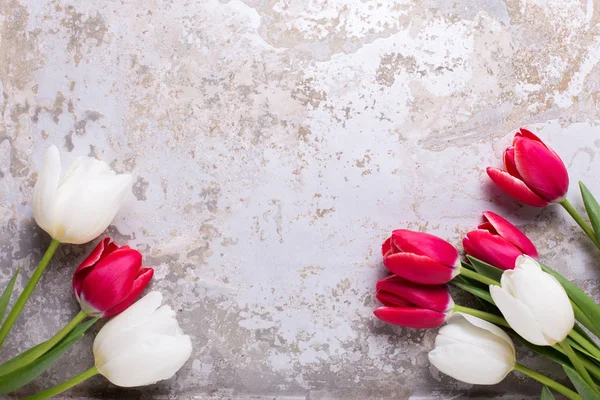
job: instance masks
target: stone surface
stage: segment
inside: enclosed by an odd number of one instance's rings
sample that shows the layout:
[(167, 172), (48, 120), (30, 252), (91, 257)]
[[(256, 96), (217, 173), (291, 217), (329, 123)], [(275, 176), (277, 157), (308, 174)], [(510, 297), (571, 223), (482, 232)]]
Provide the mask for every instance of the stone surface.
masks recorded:
[[(180, 0), (82, 1), (0, 0), (0, 283), (5, 284), (16, 267), (23, 266), (18, 291), (30, 275), (50, 239), (32, 220), (31, 195), (43, 152), (51, 143), (58, 146), (66, 160), (85, 154), (107, 161), (117, 171), (135, 175), (129, 201), (107, 233), (116, 240), (138, 248), (156, 272), (153, 288), (162, 291), (195, 343), (192, 357), (176, 378), (145, 389), (117, 389), (99, 376), (58, 398), (179, 399), (327, 399), (488, 398), (537, 398), (540, 387), (514, 374), (498, 387), (472, 387), (434, 372), (426, 358), (436, 332), (401, 329), (374, 320), (374, 283), (385, 274), (379, 251), (380, 243), (393, 228), (408, 227), (438, 234), (458, 244), (462, 235), (478, 223), (480, 212), (490, 209), (502, 213), (530, 234), (545, 260), (597, 296), (598, 255), (561, 208), (533, 209), (518, 204), (490, 185), (483, 167), (501, 164), (500, 155), (518, 126), (533, 128), (559, 152), (570, 169), (575, 205), (578, 178), (599, 194), (600, 2), (592, 0), (381, 1), (307, 0)], [(94, 244), (61, 247), (0, 355), (6, 358), (51, 336), (76, 313), (77, 307), (70, 290), (70, 274)], [(55, 384), (92, 366), (91, 333), (50, 371), (18, 393), (17, 399)], [(559, 370), (520, 348), (519, 359), (560, 377)]]

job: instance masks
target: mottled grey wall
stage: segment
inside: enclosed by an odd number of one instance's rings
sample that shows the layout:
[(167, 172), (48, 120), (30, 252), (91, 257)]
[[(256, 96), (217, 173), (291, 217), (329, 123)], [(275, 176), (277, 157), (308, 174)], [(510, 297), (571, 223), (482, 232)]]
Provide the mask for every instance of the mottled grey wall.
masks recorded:
[[(76, 1), (0, 0), (0, 283), (5, 283), (17, 265), (23, 266), (18, 291), (32, 271), (49, 239), (32, 221), (31, 195), (43, 152), (51, 144), (56, 144), (66, 159), (86, 154), (108, 161), (115, 170), (135, 175), (130, 201), (108, 232), (115, 240), (137, 247), (156, 271), (153, 288), (162, 291), (195, 343), (192, 359), (173, 380), (142, 390), (118, 390), (98, 376), (62, 398), (281, 399), (360, 399), (455, 398), (467, 393), (472, 397), (515, 399), (538, 395), (540, 387), (514, 375), (497, 387), (473, 387), (441, 376), (428, 365), (427, 356), (436, 332), (409, 330), (383, 324), (372, 317), (374, 284), (385, 272), (379, 256), (379, 244), (393, 228), (406, 226), (439, 234), (458, 244), (462, 235), (477, 224), (480, 212), (491, 208), (516, 221), (533, 238), (545, 260), (597, 295), (598, 255), (560, 208), (540, 210), (518, 205), (489, 184), (483, 167), (498, 164), (514, 130), (523, 124), (536, 131), (560, 152), (570, 169), (573, 182), (580, 178), (599, 194), (600, 102), (600, 2), (589, 0), (447, 0), (381, 1), (307, 0), (186, 1), (182, 0)], [(0, 356), (7, 357), (49, 337), (77, 312), (69, 284), (72, 271), (94, 244), (61, 247)], [(23, 396), (53, 385), (92, 365), (90, 334), (51, 371), (19, 393)], [(519, 356), (528, 366), (549, 368), (521, 348)]]

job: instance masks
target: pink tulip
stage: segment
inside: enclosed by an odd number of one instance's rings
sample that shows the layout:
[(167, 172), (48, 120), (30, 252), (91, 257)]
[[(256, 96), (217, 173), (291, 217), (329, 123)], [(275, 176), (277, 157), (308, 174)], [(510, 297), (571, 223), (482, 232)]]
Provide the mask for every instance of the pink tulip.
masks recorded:
[(405, 280), (397, 276), (390, 276), (381, 280), (377, 284), (377, 298), (385, 305), (374, 311), (375, 316), (386, 322), (401, 326), (413, 328), (433, 328), (441, 326), (446, 320), (450, 314), (454, 304), (445, 286), (437, 285), (420, 285)]
[(425, 233), (401, 229), (393, 231), (391, 236), (382, 244), (383, 263), (392, 273), (412, 282), (423, 284), (443, 284), (448, 282), (460, 273), (459, 255), (456, 249), (447, 242), (435, 236)]
[(515, 268), (515, 262), (518, 257), (524, 254), (537, 259), (538, 255), (536, 248), (526, 235), (505, 219), (494, 213), (489, 211), (483, 213), (484, 222), (478, 226), (476, 230), (469, 232), (463, 240), (464, 249), (467, 254), (504, 270)]
[(122, 312), (134, 302), (151, 280), (154, 271), (150, 268), (142, 268), (142, 256), (138, 251), (125, 246), (120, 247), (110, 241), (110, 238), (104, 238), (76, 270), (73, 277), (73, 287), (75, 295), (82, 308), (88, 315), (109, 318)]
[(488, 175), (500, 188), (513, 197), (522, 202), (535, 207), (544, 207), (551, 203), (557, 203), (564, 200), (569, 187), (569, 177), (565, 166), (558, 154), (544, 144), (538, 137), (528, 130), (522, 128), (514, 136), (513, 145), (505, 150), (503, 158), (506, 170), (490, 167), (486, 168)]

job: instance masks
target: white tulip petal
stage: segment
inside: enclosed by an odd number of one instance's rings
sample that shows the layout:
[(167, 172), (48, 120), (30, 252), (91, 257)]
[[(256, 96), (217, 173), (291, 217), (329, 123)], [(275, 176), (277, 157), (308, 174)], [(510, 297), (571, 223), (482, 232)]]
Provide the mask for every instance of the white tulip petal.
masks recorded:
[(540, 264), (534, 259), (531, 257), (526, 255), (522, 255), (518, 257), (517, 258), (515, 262), (515, 267), (516, 269), (520, 269), (534, 271), (542, 271)]
[(94, 340), (93, 349), (95, 355), (100, 347), (108, 338), (116, 335), (132, 327), (143, 323), (153, 312), (159, 308), (162, 302), (162, 295), (159, 291), (154, 291), (149, 293), (136, 302), (116, 317), (107, 322), (100, 331)]
[(53, 237), (55, 233), (53, 229), (53, 211), (58, 184), (61, 172), (61, 163), (59, 151), (55, 146), (50, 146), (45, 154), (41, 170), (34, 188), (33, 199), (33, 210), (36, 223), (45, 231)]
[(99, 372), (116, 385), (124, 387), (132, 387), (148, 385), (163, 380), (171, 378), (183, 365), (189, 359), (192, 349), (191, 340), (188, 335), (174, 336), (157, 335), (141, 341), (129, 348), (126, 352), (122, 352), (120, 356), (107, 362), (98, 368)]
[(544, 335), (539, 324), (535, 316), (529, 308), (523, 303), (513, 297), (499, 286), (490, 285), (490, 293), (496, 305), (500, 310), (508, 323), (518, 334), (528, 341), (534, 344), (543, 346), (548, 345), (552, 345)]
[(489, 322), (477, 317), (468, 314), (462, 313), (455, 313), (450, 319), (451, 323), (453, 319), (462, 317), (463, 318), (473, 325), (479, 328), (490, 332), (501, 339), (509, 345), (512, 350), (513, 354), (516, 352), (514, 344), (512, 340), (508, 334), (503, 330), (497, 326)]
[(437, 347), (429, 353), (429, 360), (439, 371), (456, 379), (470, 384), (489, 385), (497, 384), (505, 378), (508, 373), (512, 371), (515, 363), (507, 363), (505, 359), (496, 357), (496, 354), (488, 349), (466, 344), (453, 344), (448, 346)]

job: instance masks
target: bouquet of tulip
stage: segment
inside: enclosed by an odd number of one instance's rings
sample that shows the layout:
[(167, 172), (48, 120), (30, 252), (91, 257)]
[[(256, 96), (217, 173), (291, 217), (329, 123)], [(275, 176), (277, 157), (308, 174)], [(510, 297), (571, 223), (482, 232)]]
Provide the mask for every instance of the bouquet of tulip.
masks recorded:
[[(373, 312), (381, 320), (404, 327), (424, 329), (441, 327), (435, 340), (435, 347), (429, 354), (429, 360), (439, 371), (466, 383), (488, 385), (499, 383), (512, 371), (517, 371), (542, 383), (541, 400), (553, 399), (552, 390), (570, 399), (600, 400), (600, 306), (582, 290), (554, 270), (541, 262), (535, 246), (525, 234), (507, 220), (492, 212), (484, 212), (482, 223), (462, 239), (466, 258), (461, 261), (458, 251), (450, 243), (427, 233), (396, 229), (382, 245), (383, 264), (393, 274), (376, 283), (376, 297), (384, 305)], [(600, 250), (600, 206), (584, 184), (580, 183), (581, 193), (590, 225), (566, 199), (569, 182), (567, 171), (559, 156), (530, 131), (522, 129), (515, 135), (513, 143), (504, 153), (505, 170), (489, 167), (486, 173), (504, 191), (528, 205), (543, 207), (556, 203), (563, 206)], [(572, 384), (570, 388), (517, 362), (517, 353), (511, 336), (533, 351), (559, 364)], [(455, 304), (450, 294), (447, 283), (476, 296), (484, 308), (477, 309)]]
[[(82, 310), (51, 338), (0, 364), (0, 394), (8, 394), (26, 385), (52, 366), (89, 328), (101, 319), (110, 319), (97, 334), (93, 344), (94, 366), (69, 380), (29, 398), (38, 400), (52, 397), (99, 373), (116, 385), (124, 387), (144, 386), (172, 377), (190, 357), (192, 348), (190, 337), (183, 333), (175, 317), (175, 313), (168, 305), (161, 306), (162, 294), (153, 291), (135, 303), (153, 277), (153, 270), (142, 266), (142, 253), (127, 246), (119, 246), (105, 237), (74, 272), (72, 283), (74, 295)], [(58, 149), (52, 145), (47, 152), (33, 193), (33, 211), (36, 223), (53, 238), (43, 257), (5, 319), (19, 270), (17, 268), (0, 298), (0, 347), (4, 343), (58, 247), (63, 243), (82, 244), (93, 240), (105, 230), (114, 218), (131, 183), (130, 175), (116, 175), (105, 162), (90, 158), (77, 158), (65, 173), (61, 175), (61, 161)]]

